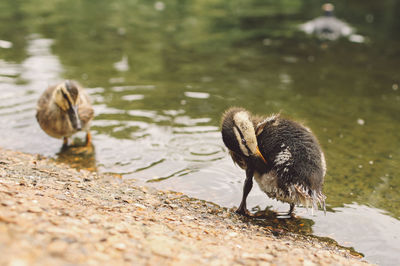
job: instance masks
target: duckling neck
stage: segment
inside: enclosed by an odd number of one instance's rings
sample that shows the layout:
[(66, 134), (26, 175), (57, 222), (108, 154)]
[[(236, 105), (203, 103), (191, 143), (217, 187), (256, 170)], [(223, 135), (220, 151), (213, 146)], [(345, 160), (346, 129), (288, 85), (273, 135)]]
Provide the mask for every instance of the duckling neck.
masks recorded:
[(252, 157), (254, 158), (249, 159), (248, 163), (247, 163), (249, 167), (253, 168), (256, 172), (261, 173), (265, 173), (269, 172), (272, 168), (273, 167), (269, 164), (264, 162), (261, 158), (257, 157)]

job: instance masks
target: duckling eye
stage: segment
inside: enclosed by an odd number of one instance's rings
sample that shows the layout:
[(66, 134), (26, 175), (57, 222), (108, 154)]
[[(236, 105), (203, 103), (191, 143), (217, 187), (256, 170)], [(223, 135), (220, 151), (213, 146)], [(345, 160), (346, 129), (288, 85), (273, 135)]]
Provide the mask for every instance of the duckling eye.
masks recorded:
[(246, 141), (243, 137), (241, 140), (241, 141), (243, 145), (246, 145)]

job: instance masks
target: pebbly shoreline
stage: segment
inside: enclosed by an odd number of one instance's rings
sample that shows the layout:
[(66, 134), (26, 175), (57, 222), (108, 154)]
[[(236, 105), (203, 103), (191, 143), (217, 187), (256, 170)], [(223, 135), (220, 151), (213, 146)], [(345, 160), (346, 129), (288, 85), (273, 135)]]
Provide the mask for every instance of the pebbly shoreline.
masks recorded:
[(369, 265), (348, 250), (328, 242), (282, 230), (276, 230), (256, 222), (251, 218), (246, 218), (236, 215), (233, 211), (208, 202), (190, 198), (180, 193), (139, 186), (132, 180), (122, 180), (114, 176), (82, 170), (78, 171), (64, 164), (56, 163), (39, 155), (33, 155), (0, 149), (0, 249), (3, 253), (0, 257), (0, 265), (97, 265), (101, 264), (128, 265)]

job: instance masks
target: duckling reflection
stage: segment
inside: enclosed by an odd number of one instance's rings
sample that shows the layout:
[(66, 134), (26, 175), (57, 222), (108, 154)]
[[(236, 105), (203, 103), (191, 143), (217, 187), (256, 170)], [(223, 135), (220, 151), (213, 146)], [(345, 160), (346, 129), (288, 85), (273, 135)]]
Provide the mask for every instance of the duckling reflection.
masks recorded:
[(47, 88), (38, 100), (36, 118), (41, 128), (51, 137), (64, 139), (64, 146), (68, 145), (68, 138), (79, 131), (86, 131), (86, 144), (89, 146), (91, 142), (91, 136), (89, 130), (89, 122), (93, 119), (94, 113), (88, 96), (82, 88), (74, 81), (67, 80), (55, 86), (51, 86)]
[(68, 164), (70, 166), (77, 169), (83, 169), (94, 172), (97, 171), (96, 159), (95, 148), (93, 143), (88, 144), (80, 141), (79, 139), (74, 139), (74, 144), (67, 146), (63, 145), (60, 150), (57, 154), (56, 162)]
[(263, 210), (256, 207), (251, 210), (256, 212), (251, 216), (256, 219), (252, 219), (253, 223), (254, 223), (263, 227), (268, 227), (273, 233), (288, 232), (303, 234), (310, 234), (313, 232), (312, 227), (315, 223), (313, 220), (304, 218), (291, 217), (290, 219), (283, 219), (275, 212), (271, 210), (271, 206), (270, 206)]

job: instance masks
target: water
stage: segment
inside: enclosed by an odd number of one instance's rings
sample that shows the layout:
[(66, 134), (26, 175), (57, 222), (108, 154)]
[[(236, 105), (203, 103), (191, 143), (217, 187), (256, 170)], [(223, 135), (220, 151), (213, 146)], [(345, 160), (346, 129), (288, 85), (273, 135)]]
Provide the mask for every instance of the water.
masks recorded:
[[(344, 39), (328, 43), (321, 42), (298, 31), (296, 26), (319, 15), (321, 2), (317, 1), (171, 1), (164, 2), (142, 1), (77, 1), (30, 1), (2, 0), (0, 6), (0, 58), (0, 146), (32, 153), (39, 153), (82, 168), (121, 174), (125, 178), (134, 178), (140, 183), (178, 191), (228, 207), (239, 206), (245, 173), (233, 164), (220, 137), (219, 122), (222, 111), (233, 105), (245, 107), (255, 113), (279, 113), (304, 122), (316, 133), (326, 154), (328, 167), (324, 191), (327, 196), (328, 213), (317, 212), (314, 217), (304, 208), (297, 208), (296, 214), (313, 221), (309, 225), (314, 235), (332, 237), (342, 245), (352, 247), (365, 254), (367, 260), (382, 265), (397, 265), (400, 261), (400, 148), (400, 95), (398, 66), (400, 62), (399, 12), (400, 4), (390, 0), (367, 4), (363, 1), (338, 4), (336, 14), (351, 24), (364, 39), (362, 43)], [(92, 128), (94, 148), (87, 153), (80, 150), (61, 151), (62, 141), (50, 138), (41, 131), (34, 118), (36, 101), (46, 87), (66, 78), (76, 79), (85, 86), (93, 101), (96, 115)], [(269, 199), (255, 186), (249, 197), (248, 207), (264, 208), (269, 205), (273, 210), (286, 211), (289, 206)]]

